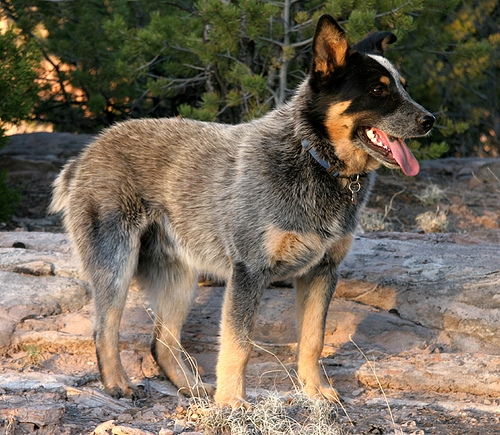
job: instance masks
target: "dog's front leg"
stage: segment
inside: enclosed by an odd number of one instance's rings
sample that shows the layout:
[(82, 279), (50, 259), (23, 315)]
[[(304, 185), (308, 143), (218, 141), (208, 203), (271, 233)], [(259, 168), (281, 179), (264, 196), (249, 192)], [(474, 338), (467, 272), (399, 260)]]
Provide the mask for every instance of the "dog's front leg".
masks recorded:
[(320, 369), (319, 362), (324, 343), (324, 335), (327, 311), (337, 283), (336, 271), (315, 269), (314, 271), (303, 277), (297, 279), (296, 288), (297, 292), (298, 332), (299, 347), (298, 352), (298, 375), (304, 391), (310, 398), (324, 397), (330, 400), (338, 400), (338, 395), (335, 389), (327, 383)]
[(322, 262), (296, 281), (298, 324), (298, 338), (299, 342), (298, 357), (298, 375), (304, 391), (310, 398), (323, 397), (329, 400), (338, 401), (339, 397), (338, 393), (326, 380), (320, 369), (319, 361), (323, 348), (326, 319), (329, 305), (338, 281), (338, 267), (350, 248), (353, 237), (349, 235), (342, 239), (325, 257)]
[(234, 263), (232, 276), (228, 282), (222, 311), (221, 330), (221, 344), (217, 368), (217, 385), (215, 400), (218, 405), (235, 407), (246, 406), (245, 370), (250, 355), (254, 325), (258, 308), (266, 282), (264, 273), (250, 270), (244, 263)]

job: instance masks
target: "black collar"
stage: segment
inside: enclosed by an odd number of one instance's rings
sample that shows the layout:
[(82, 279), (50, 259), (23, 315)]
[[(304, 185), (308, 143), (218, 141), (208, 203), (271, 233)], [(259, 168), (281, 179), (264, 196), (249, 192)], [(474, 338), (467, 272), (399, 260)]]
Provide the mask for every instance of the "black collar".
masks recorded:
[(307, 139), (303, 138), (301, 142), (303, 149), (309, 153), (333, 178), (341, 178), (349, 180), (348, 189), (351, 193), (351, 202), (356, 205), (357, 201), (357, 194), (361, 189), (361, 185), (360, 181), (359, 181), (361, 177), (365, 177), (368, 175), (366, 173), (358, 174), (350, 176), (343, 175), (342, 176), (338, 170), (334, 172), (335, 169), (327, 160), (320, 158), (317, 152)]

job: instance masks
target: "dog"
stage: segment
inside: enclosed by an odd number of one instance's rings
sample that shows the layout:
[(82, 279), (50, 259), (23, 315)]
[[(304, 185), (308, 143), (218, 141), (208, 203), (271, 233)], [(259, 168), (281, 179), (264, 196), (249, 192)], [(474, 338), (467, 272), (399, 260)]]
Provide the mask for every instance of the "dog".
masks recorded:
[[(274, 280), (294, 279), (297, 294), (298, 376), (307, 396), (338, 400), (337, 392), (322, 375), (318, 362), (323, 348), (326, 314), (338, 280), (338, 268), (349, 251), (361, 210), (367, 202), (377, 167), (400, 168), (407, 176), (417, 175), (420, 166), (403, 139), (428, 135), (436, 118), (408, 96), (405, 81), (382, 53), (397, 38), (391, 32), (375, 32), (351, 47), (343, 30), (333, 18), (324, 14), (318, 21), (312, 43), (311, 71), (289, 102), (252, 122), (236, 125), (227, 125), (176, 118), (129, 120), (108, 128), (75, 159), (67, 163), (54, 183), (54, 194), (50, 208), (53, 213), (63, 212), (63, 222), (82, 265), (83, 273), (92, 284), (95, 303), (94, 339), (104, 390), (113, 397), (135, 397), (139, 392), (126, 375), (119, 358), (119, 326), (129, 286), (133, 277), (147, 294), (156, 315), (151, 351), (162, 372), (181, 390), (194, 395), (213, 394), (217, 404), (235, 407), (245, 404), (245, 370), (251, 350), (256, 314), (264, 289)], [(197, 381), (184, 362), (179, 347), (181, 329), (194, 299), (198, 272), (225, 279), (226, 291), (222, 309), (220, 350), (216, 369), (217, 387)]]

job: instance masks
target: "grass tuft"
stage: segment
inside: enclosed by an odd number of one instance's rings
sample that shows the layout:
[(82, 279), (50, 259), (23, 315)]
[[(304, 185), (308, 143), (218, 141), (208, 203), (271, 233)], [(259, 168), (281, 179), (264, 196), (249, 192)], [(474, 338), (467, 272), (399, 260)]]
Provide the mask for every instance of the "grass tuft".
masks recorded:
[(36, 344), (25, 345), (24, 350), (27, 353), (23, 359), (23, 366), (33, 368), (41, 368), (43, 364), (45, 358), (44, 358), (42, 350), (40, 346)]
[(386, 215), (382, 213), (372, 210), (364, 209), (361, 214), (360, 219), (360, 223), (363, 230), (367, 232), (386, 231), (392, 231), (394, 227), (392, 223), (386, 221)]
[(318, 400), (310, 399), (298, 391), (287, 397), (282, 396), (277, 393), (271, 392), (255, 400), (250, 409), (242, 408), (235, 409), (219, 407), (211, 401), (204, 399), (193, 399), (189, 408), (190, 412), (195, 413), (198, 417), (196, 423), (198, 427), (209, 430), (216, 435), (252, 435), (344, 435), (348, 433), (337, 421), (339, 407), (335, 403), (324, 400)]
[(420, 214), (416, 216), (415, 220), (418, 226), (426, 233), (437, 233), (445, 231), (448, 223), (446, 214), (438, 209), (434, 212), (430, 211)]
[(442, 189), (438, 186), (434, 184), (430, 184), (425, 188), (423, 192), (415, 195), (420, 202), (425, 206), (432, 206), (438, 204), (443, 198), (445, 194), (445, 190)]

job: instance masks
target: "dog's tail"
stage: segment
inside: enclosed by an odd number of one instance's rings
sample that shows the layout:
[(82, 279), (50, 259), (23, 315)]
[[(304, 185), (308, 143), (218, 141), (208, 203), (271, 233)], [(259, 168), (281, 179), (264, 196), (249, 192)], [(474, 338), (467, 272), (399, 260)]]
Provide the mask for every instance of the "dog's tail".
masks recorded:
[(69, 196), (70, 184), (73, 178), (76, 169), (78, 165), (78, 161), (74, 159), (68, 162), (56, 179), (53, 184), (53, 193), (52, 200), (49, 206), (49, 213), (53, 213), (53, 214), (65, 211), (67, 209)]

